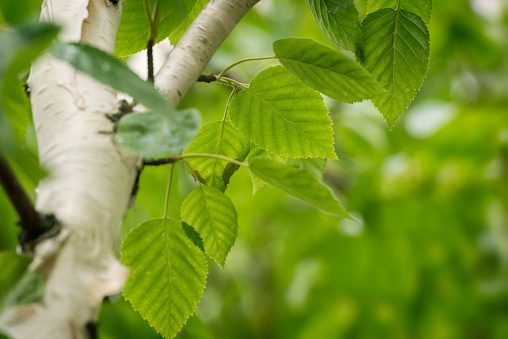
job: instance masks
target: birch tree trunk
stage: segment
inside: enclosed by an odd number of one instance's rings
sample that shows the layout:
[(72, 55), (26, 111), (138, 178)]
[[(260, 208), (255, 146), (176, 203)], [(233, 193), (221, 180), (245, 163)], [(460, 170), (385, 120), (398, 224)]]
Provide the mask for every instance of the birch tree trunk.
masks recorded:
[[(29, 79), (32, 107), (39, 148), (40, 163), (50, 170), (51, 175), (39, 184), (36, 205), (38, 212), (55, 214), (63, 229), (58, 236), (39, 243), (35, 249), (30, 271), (40, 270), (45, 278), (44, 296), (42, 302), (20, 305), (7, 309), (0, 317), (0, 328), (13, 338), (90, 338), (88, 323), (94, 322), (103, 297), (120, 292), (128, 276), (128, 269), (122, 266), (114, 256), (112, 251), (124, 217), (137, 171), (137, 158), (126, 154), (115, 144), (113, 136), (101, 132), (113, 130), (112, 122), (104, 115), (118, 112), (119, 103), (115, 91), (72, 68), (67, 64), (45, 54), (33, 65)], [(172, 104), (176, 105), (195, 82), (216, 50), (243, 16), (258, 0), (211, 0), (173, 50), (156, 77), (156, 85)], [(58, 39), (69, 42), (84, 42), (112, 54), (124, 3), (113, 4), (108, 0), (44, 0), (40, 20), (55, 22), (63, 27)]]

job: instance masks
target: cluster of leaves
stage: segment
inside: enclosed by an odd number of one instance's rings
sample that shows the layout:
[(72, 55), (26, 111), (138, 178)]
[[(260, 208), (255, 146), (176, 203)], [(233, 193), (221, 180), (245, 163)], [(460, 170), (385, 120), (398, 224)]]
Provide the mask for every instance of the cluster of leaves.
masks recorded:
[[(196, 308), (206, 283), (207, 268), (206, 255), (223, 267), (237, 236), (237, 214), (231, 199), (224, 194), (231, 177), (239, 167), (249, 168), (255, 190), (267, 182), (329, 213), (342, 217), (350, 217), (321, 181), (326, 159), (335, 159), (332, 123), (320, 92), (336, 100), (349, 103), (371, 98), (391, 126), (408, 105), (421, 85), (428, 67), (429, 39), (426, 24), (430, 15), (430, 1), (415, 1), (399, 0), (369, 3), (369, 15), (360, 23), (354, 1), (307, 0), (307, 4), (324, 34), (340, 48), (354, 52), (356, 61), (342, 51), (320, 44), (310, 39), (290, 38), (274, 41), (273, 50), (281, 65), (263, 70), (247, 85), (219, 74), (217, 82), (234, 88), (222, 120), (205, 124), (198, 132), (199, 118), (194, 110), (176, 111), (148, 83), (142, 82), (118, 61), (95, 49), (77, 44), (61, 45), (53, 49), (53, 54), (117, 89), (130, 95), (150, 109), (149, 113), (129, 115), (121, 119), (116, 140), (127, 150), (149, 158), (171, 154), (175, 160), (183, 160), (199, 185), (185, 198), (181, 208), (181, 221), (166, 217), (145, 221), (129, 233), (122, 247), (122, 262), (133, 269), (123, 294), (163, 337), (174, 337)], [(126, 6), (117, 41), (117, 55), (127, 55), (143, 49), (150, 27), (142, 17), (142, 2), (132, 2)], [(161, 8), (158, 41), (184, 30), (202, 6), (202, 1), (173, 2)], [(175, 155), (185, 148), (182, 156)]]
[[(341, 217), (350, 217), (321, 180), (326, 159), (336, 159), (332, 123), (320, 93), (347, 104), (371, 98), (391, 127), (409, 104), (420, 87), (428, 67), (429, 43), (427, 24), (430, 16), (431, 0), (389, 0), (368, 2), (368, 14), (361, 22), (353, 0), (305, 0), (321, 30), (339, 49), (326, 46), (309, 39), (295, 38), (282, 39), (274, 42), (273, 50), (281, 65), (263, 70), (247, 85), (219, 74), (217, 82), (234, 88), (223, 119), (200, 127), (199, 114), (194, 109), (176, 110), (148, 83), (141, 80), (118, 60), (92, 47), (79, 44), (60, 44), (51, 49), (54, 56), (69, 62), (77, 68), (120, 91), (128, 94), (149, 109), (147, 113), (127, 115), (120, 120), (116, 140), (126, 150), (148, 158), (170, 155), (175, 161), (183, 160), (198, 184), (182, 203), (180, 220), (164, 217), (144, 222), (130, 232), (122, 246), (122, 262), (133, 269), (124, 291), (125, 296), (150, 324), (165, 337), (174, 337), (195, 309), (206, 283), (207, 268), (206, 255), (223, 267), (237, 236), (237, 214), (231, 199), (224, 194), (231, 177), (240, 166), (249, 169), (256, 190), (266, 182), (329, 213)], [(118, 56), (126, 56), (145, 48), (147, 35), (157, 41), (169, 37), (174, 44), (207, 2), (202, 0), (166, 1), (127, 1), (116, 43)], [(354, 52), (356, 61), (347, 53)]]

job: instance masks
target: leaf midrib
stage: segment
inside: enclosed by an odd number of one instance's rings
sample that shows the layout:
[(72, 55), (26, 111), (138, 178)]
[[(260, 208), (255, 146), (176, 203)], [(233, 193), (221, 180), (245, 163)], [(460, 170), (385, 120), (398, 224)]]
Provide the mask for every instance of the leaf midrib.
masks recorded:
[(168, 306), (169, 310), (168, 315), (168, 324), (170, 324), (171, 320), (172, 308), (173, 304), (172, 303), (172, 294), (173, 288), (171, 288), (172, 284), (171, 263), (170, 256), (171, 256), (170, 252), (168, 226), (168, 218), (166, 217), (164, 221), (164, 230), (165, 242), (165, 246), (167, 257), (168, 267), (169, 289), (169, 293), (168, 300), (169, 298)]
[(210, 227), (212, 228), (213, 236), (213, 241), (215, 245), (217, 251), (219, 251), (218, 240), (217, 241), (218, 238), (216, 233), (212, 216), (210, 215), (210, 211), (207, 200), (206, 193), (203, 188), (205, 186), (200, 185), (199, 187), (203, 198), (203, 201), (208, 218), (210, 223)]
[(269, 107), (274, 111), (287, 122), (294, 126), (298, 131), (316, 144), (320, 148), (324, 150), (324, 148), (314, 139), (310, 137), (304, 132), (295, 124), (291, 121), (289, 120), (276, 109), (267, 101), (264, 99), (249, 87), (243, 88), (248, 91)]
[[(346, 77), (350, 79), (364, 83), (369, 83), (360, 78), (355, 78), (346, 74), (340, 73), (336, 71), (320, 66), (313, 64), (308, 63), (286, 57), (277, 57), (280, 59), (288, 60), (288, 61), (296, 63), (305, 65), (312, 68), (313, 67), (317, 68), (323, 71), (329, 71), (337, 75), (338, 76)], [(358, 70), (362, 70), (361, 65), (359, 69), (358, 67)]]

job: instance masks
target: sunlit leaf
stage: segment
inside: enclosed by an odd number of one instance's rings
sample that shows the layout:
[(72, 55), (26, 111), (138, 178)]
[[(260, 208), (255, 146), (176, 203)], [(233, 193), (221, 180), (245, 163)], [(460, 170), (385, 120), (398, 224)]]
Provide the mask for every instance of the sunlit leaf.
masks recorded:
[(335, 198), (329, 188), (322, 184), (315, 176), (304, 170), (299, 169), (287, 164), (283, 164), (273, 159), (261, 156), (252, 158), (249, 163), (249, 170), (268, 183), (326, 212), (342, 217), (351, 218), (350, 216)]
[(122, 263), (131, 268), (131, 273), (123, 291), (126, 299), (130, 301), (135, 309), (165, 338), (173, 338), (196, 308), (206, 283), (207, 266), (205, 257), (199, 248), (195, 246), (182, 229), (181, 222), (177, 220), (160, 218), (149, 220), (134, 228), (127, 236), (122, 246)]
[(365, 61), (365, 66), (388, 92), (373, 98), (373, 102), (383, 115), (390, 126), (394, 124), (400, 114), (406, 109), (420, 87), (427, 72), (429, 61), (429, 35), (426, 25), (416, 14), (403, 10), (383, 9), (367, 15), (362, 24), (363, 30)]
[(386, 8), (397, 9), (398, 4), (400, 3), (400, 8), (408, 11), (412, 12), (422, 18), (424, 22), (429, 23), (432, 6), (432, 0), (369, 0), (367, 7), (368, 13), (374, 12), (380, 9)]
[[(117, 35), (115, 46), (115, 54), (121, 57), (133, 54), (145, 49), (150, 31), (150, 27), (144, 5), (144, 0), (129, 0), (125, 2), (120, 25)], [(161, 6), (161, 12), (159, 28), (156, 42), (161, 41), (170, 35), (170, 33), (178, 27), (192, 10), (197, 0), (159, 0), (159, 6)], [(149, 0), (151, 9), (153, 10), (156, 0)]]
[(354, 52), (361, 48), (361, 28), (358, 10), (356, 9), (354, 0), (306, 0), (307, 6), (311, 11), (317, 24), (325, 35), (333, 42), (337, 45)]
[(350, 103), (373, 97), (383, 91), (381, 87), (367, 70), (355, 61), (350, 59), (340, 52), (318, 43), (312, 39), (302, 38), (288, 38), (275, 41), (273, 47), (275, 53), (282, 65), (307, 85), (336, 100)]
[(169, 113), (157, 112), (130, 114), (125, 116), (120, 120), (116, 137), (117, 142), (121, 145), (124, 150), (148, 157), (155, 157), (165, 155), (178, 153), (182, 151), (195, 136), (200, 125), (200, 114), (194, 109), (187, 109), (178, 111), (171, 110)]
[(261, 147), (277, 154), (292, 157), (312, 157), (337, 158), (334, 152), (332, 124), (321, 96), (292, 75), (281, 66), (267, 68), (259, 73), (252, 81), (248, 88), (234, 96), (229, 107), (229, 112), (233, 125), (239, 129), (246, 137)]
[[(203, 126), (196, 137), (183, 153), (205, 153), (221, 155), (241, 161), (243, 161), (249, 152), (250, 145), (249, 141), (238, 132), (228, 121), (215, 121), (207, 124)], [(233, 172), (227, 172), (225, 177), (223, 174), (229, 162), (219, 159), (204, 157), (195, 157), (186, 159), (192, 168), (205, 180), (207, 184), (222, 191), (226, 189), (227, 183), (224, 179), (228, 181)]]
[(237, 214), (233, 204), (229, 198), (220, 191), (212, 187), (201, 185), (196, 188), (187, 196), (182, 204), (181, 215), (182, 220), (196, 229), (203, 241), (205, 253), (214, 259), (223, 267), (229, 252), (237, 237)]
[(57, 58), (68, 62), (77, 69), (114, 88), (131, 96), (137, 101), (142, 103), (147, 107), (154, 110), (167, 111), (171, 110), (171, 106), (151, 84), (141, 79), (122, 62), (105, 52), (88, 45), (75, 43), (70, 43), (66, 44), (58, 44), (52, 47), (51, 53)]

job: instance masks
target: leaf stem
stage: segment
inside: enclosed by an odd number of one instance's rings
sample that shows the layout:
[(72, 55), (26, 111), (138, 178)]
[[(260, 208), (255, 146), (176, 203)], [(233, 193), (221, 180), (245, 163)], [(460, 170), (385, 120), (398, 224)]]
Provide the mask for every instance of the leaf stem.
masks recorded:
[(269, 56), (267, 57), (260, 57), (248, 58), (240, 60), (228, 66), (221, 72), (219, 74), (217, 77), (217, 80), (220, 80), (224, 74), (232, 68), (242, 63), (250, 61), (266, 60), (271, 59), (275, 59), (278, 57), (274, 56)]
[(218, 153), (220, 153), (222, 148), (223, 136), (224, 134), (225, 124), (228, 112), (229, 105), (232, 98), (236, 92), (238, 88), (239, 87), (234, 87), (230, 94), (226, 104), (225, 111), (222, 119), (221, 126), (220, 136), (219, 140), (219, 144)]
[(237, 87), (241, 87), (242, 89), (246, 90), (250, 87), (249, 86), (248, 84), (241, 83), (233, 79), (225, 77), (222, 78), (222, 79), (218, 81), (220, 83), (229, 86)]
[[(223, 132), (224, 127), (224, 123), (226, 119), (230, 102), (232, 98), (236, 93), (238, 89), (238, 87), (235, 87), (232, 91), (227, 101), (225, 110), (224, 115), (222, 121), (222, 130)], [(222, 134), (222, 132), (220, 133)]]
[(187, 153), (179, 156), (178, 158), (181, 159), (192, 157), (203, 157), (214, 158), (224, 160), (235, 164), (239, 166), (242, 166), (248, 168), (249, 166), (248, 164), (228, 157), (216, 154), (202, 153)]
[(168, 210), (169, 200), (171, 190), (173, 179), (174, 167), (176, 167), (172, 164), (170, 164), (170, 168), (168, 178), (167, 188), (166, 191), (164, 207), (164, 211), (163, 218), (166, 219), (167, 219), (168, 214)]

